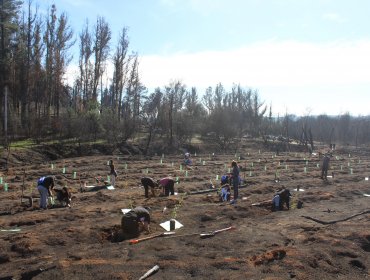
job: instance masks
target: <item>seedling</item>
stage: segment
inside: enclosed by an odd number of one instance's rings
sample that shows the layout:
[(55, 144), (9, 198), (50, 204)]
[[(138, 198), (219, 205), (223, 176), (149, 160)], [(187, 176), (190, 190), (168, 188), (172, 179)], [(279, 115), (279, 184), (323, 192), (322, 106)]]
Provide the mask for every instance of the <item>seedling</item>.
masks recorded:
[(183, 194), (180, 196), (179, 203), (175, 205), (174, 209), (172, 210), (171, 215), (172, 219), (176, 219), (176, 218), (178, 214), (178, 212), (182, 205), (184, 198), (186, 194)]

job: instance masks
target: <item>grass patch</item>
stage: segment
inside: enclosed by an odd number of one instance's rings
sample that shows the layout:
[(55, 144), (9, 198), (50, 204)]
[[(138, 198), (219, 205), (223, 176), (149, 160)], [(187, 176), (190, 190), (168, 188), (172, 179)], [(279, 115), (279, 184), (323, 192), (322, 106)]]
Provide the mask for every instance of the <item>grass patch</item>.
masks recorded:
[(26, 140), (22, 140), (11, 142), (10, 144), (10, 148), (28, 148), (35, 145), (35, 142), (31, 139), (24, 139)]

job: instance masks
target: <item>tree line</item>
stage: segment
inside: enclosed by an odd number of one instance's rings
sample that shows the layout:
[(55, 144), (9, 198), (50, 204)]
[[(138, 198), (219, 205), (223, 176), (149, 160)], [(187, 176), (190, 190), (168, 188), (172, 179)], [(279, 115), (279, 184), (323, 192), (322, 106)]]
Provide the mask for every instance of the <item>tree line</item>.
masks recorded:
[[(139, 75), (140, 61), (138, 54), (129, 48), (128, 27), (122, 27), (115, 44), (112, 43), (112, 30), (104, 17), (97, 17), (93, 25), (87, 21), (77, 35), (70, 25), (68, 15), (63, 12), (59, 13), (55, 4), (49, 8), (46, 15), (41, 14), (31, 0), (25, 3), (18, 0), (0, 0), (0, 113), (3, 120), (0, 125), (3, 145), (7, 145), (8, 141), (23, 138), (31, 138), (37, 143), (47, 140), (73, 139), (80, 143), (86, 141), (106, 140), (117, 145), (134, 138), (146, 153), (150, 152), (154, 144), (159, 142), (173, 149), (192, 143), (195, 136), (218, 145), (223, 150), (231, 148), (237, 149), (244, 138), (272, 135), (298, 140), (306, 144), (312, 139), (326, 143), (336, 142), (362, 144), (369, 142), (370, 117), (352, 117), (349, 113), (334, 117), (325, 115), (298, 117), (286, 114), (280, 117), (273, 117), (272, 106), (268, 106), (260, 98), (258, 91), (235, 84), (231, 89), (227, 89), (220, 83), (201, 92), (194, 87), (188, 87), (180, 81), (172, 81), (151, 91), (142, 82)], [(72, 84), (68, 84), (66, 80), (67, 69), (73, 58), (73, 46), (78, 46), (78, 72)], [(109, 64), (113, 70), (111, 74), (107, 71)]]

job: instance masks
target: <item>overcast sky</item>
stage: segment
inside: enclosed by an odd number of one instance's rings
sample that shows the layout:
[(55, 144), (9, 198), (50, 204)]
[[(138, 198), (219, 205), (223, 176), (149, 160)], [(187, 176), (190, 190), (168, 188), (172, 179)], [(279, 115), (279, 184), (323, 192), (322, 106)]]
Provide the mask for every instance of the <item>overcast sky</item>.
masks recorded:
[(96, 21), (97, 16), (104, 16), (112, 30), (112, 49), (122, 27), (129, 27), (130, 50), (138, 52), (140, 59), (140, 70), (142, 81), (148, 88), (162, 87), (172, 80), (180, 80), (189, 87), (197, 87), (202, 94), (206, 87), (222, 83), (226, 89), (230, 89), (233, 83), (258, 91), (261, 98), (267, 105), (272, 105), (273, 114), (283, 114), (312, 115), (323, 114), (336, 115), (348, 112), (355, 116), (360, 115), (370, 115), (370, 1), (366, 0), (170, 0), (35, 0), (42, 7), (56, 3), (58, 15), (63, 11), (67, 13), (76, 36), (80, 33), (88, 17), (91, 27)]

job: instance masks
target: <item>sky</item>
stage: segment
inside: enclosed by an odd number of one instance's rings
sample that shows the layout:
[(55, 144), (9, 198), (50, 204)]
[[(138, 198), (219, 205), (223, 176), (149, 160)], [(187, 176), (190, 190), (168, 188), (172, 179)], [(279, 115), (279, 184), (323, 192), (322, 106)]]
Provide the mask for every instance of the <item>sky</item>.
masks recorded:
[[(140, 61), (140, 74), (143, 84), (149, 89), (167, 86), (171, 81), (180, 80), (189, 88), (196, 87), (201, 95), (207, 87), (214, 87), (220, 82), (228, 90), (235, 84), (257, 91), (261, 101), (271, 107), (274, 115), (294, 114), (303, 116), (324, 114), (337, 115), (348, 113), (354, 116), (370, 115), (370, 18), (368, 14), (370, 10), (370, 1), (365, 0), (170, 0), (35, 0), (41, 8), (56, 4), (58, 14), (65, 11), (77, 38), (87, 20), (92, 28), (98, 16), (103, 16), (110, 25), (112, 32), (112, 49), (114, 49), (120, 30), (127, 26), (130, 45), (130, 50), (138, 53)], [(74, 68), (73, 62), (70, 67), (71, 74)]]

